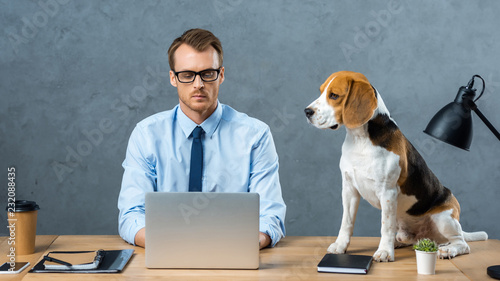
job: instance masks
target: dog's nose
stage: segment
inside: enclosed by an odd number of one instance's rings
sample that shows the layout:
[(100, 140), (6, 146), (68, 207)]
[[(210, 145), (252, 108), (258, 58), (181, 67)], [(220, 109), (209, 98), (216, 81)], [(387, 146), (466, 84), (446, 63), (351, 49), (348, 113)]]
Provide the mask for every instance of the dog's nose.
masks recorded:
[(314, 114), (314, 110), (310, 109), (311, 108), (306, 108), (304, 111), (306, 115), (307, 118), (308, 116), (308, 118), (312, 116)]

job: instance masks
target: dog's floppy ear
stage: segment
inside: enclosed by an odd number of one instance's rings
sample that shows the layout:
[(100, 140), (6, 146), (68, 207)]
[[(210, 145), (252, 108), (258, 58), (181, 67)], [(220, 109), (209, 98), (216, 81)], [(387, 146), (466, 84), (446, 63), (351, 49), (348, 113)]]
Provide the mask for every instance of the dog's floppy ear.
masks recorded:
[(368, 81), (355, 78), (352, 78), (349, 84), (349, 89), (347, 98), (344, 104), (343, 113), (343, 123), (348, 128), (356, 128), (368, 122), (377, 107), (376, 93), (371, 85)]

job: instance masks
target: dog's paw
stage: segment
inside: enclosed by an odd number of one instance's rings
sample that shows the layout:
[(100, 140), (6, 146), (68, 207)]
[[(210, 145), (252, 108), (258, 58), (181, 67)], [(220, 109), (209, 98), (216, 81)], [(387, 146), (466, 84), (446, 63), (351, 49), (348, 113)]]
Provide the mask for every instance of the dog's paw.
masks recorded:
[(451, 244), (444, 246), (440, 246), (438, 250), (438, 258), (443, 259), (449, 259), (453, 258), (458, 255), (467, 254), (470, 252), (470, 248), (467, 244), (463, 245), (459, 244)]
[(394, 250), (390, 251), (381, 249), (378, 249), (373, 256), (373, 259), (378, 262), (389, 262), (394, 261)]
[(347, 244), (343, 244), (335, 242), (330, 245), (327, 250), (328, 253), (339, 254), (344, 254), (346, 251), (348, 245)]

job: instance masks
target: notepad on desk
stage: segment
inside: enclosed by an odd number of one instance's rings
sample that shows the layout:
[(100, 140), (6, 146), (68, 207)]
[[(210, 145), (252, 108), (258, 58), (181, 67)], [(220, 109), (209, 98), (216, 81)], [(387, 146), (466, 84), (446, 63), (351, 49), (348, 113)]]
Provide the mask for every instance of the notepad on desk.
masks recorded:
[(111, 273), (120, 273), (124, 268), (134, 253), (134, 249), (124, 249), (122, 250), (110, 250), (88, 251), (54, 251), (50, 252), (39, 261), (30, 271), (33, 273)]
[(318, 272), (340, 273), (363, 274), (367, 274), (372, 262), (372, 256), (360, 255), (338, 254), (326, 254), (323, 258), (318, 265)]
[(96, 251), (56, 251), (50, 252), (44, 257), (45, 263), (44, 262), (45, 269), (50, 270), (88, 270), (97, 269), (102, 261), (104, 257), (104, 250), (98, 250)]

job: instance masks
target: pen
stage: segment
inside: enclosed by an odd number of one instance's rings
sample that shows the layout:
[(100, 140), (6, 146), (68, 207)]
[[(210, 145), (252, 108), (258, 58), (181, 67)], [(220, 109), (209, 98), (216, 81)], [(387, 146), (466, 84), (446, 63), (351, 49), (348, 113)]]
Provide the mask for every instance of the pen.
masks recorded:
[(69, 263), (58, 259), (47, 256), (44, 256), (44, 260), (49, 261), (55, 262), (60, 264), (68, 266), (72, 266), (73, 265)]

